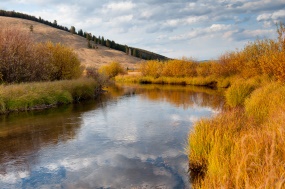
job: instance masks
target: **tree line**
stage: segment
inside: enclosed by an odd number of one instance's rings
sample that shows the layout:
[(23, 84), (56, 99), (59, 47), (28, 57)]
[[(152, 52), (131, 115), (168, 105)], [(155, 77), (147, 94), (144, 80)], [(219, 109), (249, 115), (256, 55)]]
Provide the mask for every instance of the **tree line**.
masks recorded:
[(106, 39), (102, 36), (98, 36), (98, 37), (80, 29), (79, 28), (78, 33), (73, 25), (69, 28), (57, 24), (57, 21), (55, 20), (52, 22), (42, 19), (41, 17), (37, 18), (37, 17), (22, 13), (13, 11), (10, 11), (0, 10), (0, 16), (12, 17), (17, 18), (25, 19), (41, 23), (70, 33), (78, 35), (87, 39), (89, 48), (94, 48), (96, 47), (91, 45), (91, 41), (97, 45), (98, 44), (113, 49), (124, 52), (129, 55), (142, 59), (149, 60), (167, 60), (168, 58), (164, 56), (151, 52), (133, 47), (129, 47), (126, 45), (124, 45), (117, 43), (113, 40)]

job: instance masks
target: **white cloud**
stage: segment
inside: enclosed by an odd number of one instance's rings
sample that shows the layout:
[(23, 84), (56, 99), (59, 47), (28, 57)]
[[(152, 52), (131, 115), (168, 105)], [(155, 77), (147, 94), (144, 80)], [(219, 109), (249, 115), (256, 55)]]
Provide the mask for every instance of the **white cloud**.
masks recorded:
[[(281, 21), (285, 21), (285, 0), (254, 0), (250, 1), (244, 0), (220, 0), (216, 1), (202, 0), (197, 1), (181, 0), (174, 1), (168, 0), (147, 0), (143, 1), (123, 0), (116, 1), (114, 0), (103, 1), (97, 0), (84, 0), (79, 2), (75, 0), (63, 0), (59, 2), (56, 0), (39, 1), (33, 0), (6, 0), (0, 2), (0, 7), (4, 7), (9, 10), (14, 10), (41, 17), (50, 21), (57, 20), (59, 24), (67, 27), (74, 26), (78, 29), (82, 29), (91, 33), (97, 36), (103, 36), (124, 44), (130, 45), (147, 50), (154, 49), (163, 49), (164, 54), (172, 58), (181, 57), (181, 53), (185, 52), (184, 56), (188, 56), (193, 53), (188, 51), (189, 40), (192, 40), (191, 45), (197, 46), (201, 46), (201, 49), (195, 49), (195, 53), (199, 51), (201, 55), (205, 48), (215, 48), (215, 52), (219, 52), (216, 56), (220, 55), (223, 49), (213, 42), (215, 37), (225, 37), (232, 40), (229, 48), (241, 48), (240, 40), (242, 36), (239, 31), (253, 31), (260, 30), (265, 28), (269, 30), (275, 29), (274, 23)], [(206, 39), (203, 47), (199, 44), (193, 44), (193, 39)], [(252, 41), (257, 37), (247, 33), (247, 40)], [(203, 59), (215, 56), (208, 51)], [(172, 40), (185, 40), (180, 42), (178, 47)], [(264, 33), (266, 37), (271, 37), (273, 34)], [(144, 38), (136, 41), (132, 39)], [(231, 37), (236, 34), (236, 37)]]
[(106, 8), (111, 10), (114, 11), (120, 11), (133, 10), (131, 9), (135, 8), (135, 4), (134, 4), (130, 1), (126, 1), (124, 2), (112, 2), (106, 5)]
[(211, 26), (204, 28), (198, 28), (194, 29), (191, 31), (187, 33), (174, 36), (170, 37), (170, 40), (179, 40), (192, 39), (200, 37), (204, 37), (216, 35), (222, 35), (223, 32), (230, 29), (231, 27), (231, 25), (219, 24), (212, 24)]

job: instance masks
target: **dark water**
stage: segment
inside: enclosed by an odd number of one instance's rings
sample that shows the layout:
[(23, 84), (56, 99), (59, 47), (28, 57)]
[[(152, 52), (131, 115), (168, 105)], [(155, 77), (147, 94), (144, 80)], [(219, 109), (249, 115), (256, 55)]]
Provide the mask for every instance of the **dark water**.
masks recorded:
[(184, 148), (187, 140), (187, 135), (192, 126), (193, 122), (203, 117), (210, 117), (219, 110), (222, 102), (222, 97), (214, 91), (203, 89), (195, 89), (187, 87), (155, 86), (150, 85), (145, 87), (135, 86), (109, 88), (108, 93), (96, 101), (90, 101), (74, 105), (64, 106), (58, 108), (35, 112), (12, 114), (0, 117), (0, 188), (106, 188), (189, 188), (188, 163)]

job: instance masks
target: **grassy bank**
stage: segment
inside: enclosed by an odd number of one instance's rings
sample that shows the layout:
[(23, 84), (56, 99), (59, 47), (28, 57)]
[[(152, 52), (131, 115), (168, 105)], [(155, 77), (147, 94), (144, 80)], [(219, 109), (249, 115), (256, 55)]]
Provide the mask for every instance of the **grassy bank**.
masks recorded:
[(140, 76), (124, 75), (120, 75), (115, 77), (115, 81), (119, 83), (129, 83), (150, 84), (160, 84), (179, 85), (183, 85), (202, 86), (206, 87), (215, 88), (219, 87), (221, 88), (225, 88), (229, 86), (229, 80), (225, 80), (220, 78), (212, 77), (214, 76), (204, 77), (160, 77), (156, 78), (151, 76)]
[(58, 105), (61, 104), (68, 104), (80, 100), (93, 98), (99, 91), (100, 85), (93, 79), (81, 78), (83, 79), (72, 80), (68, 80), (49, 82), (39, 82), (23, 84), (3, 85), (0, 86), (0, 113), (5, 113), (13, 111), (22, 111), (36, 109), (40, 109)]
[(188, 153), (191, 171), (203, 176), (200, 181), (195, 183), (197, 188), (285, 188), (285, 139), (285, 116), (284, 112), (285, 108), (285, 85), (274, 81), (253, 91), (244, 101), (244, 106), (230, 109), (225, 111), (213, 119), (205, 119), (197, 122), (189, 137)]
[(204, 119), (197, 122), (190, 133), (187, 149), (190, 171), (192, 176), (194, 188), (285, 188), (285, 120), (285, 42), (285, 26), (281, 24), (277, 27), (278, 39), (274, 40), (258, 40), (245, 46), (244, 50), (227, 53), (218, 60), (220, 73), (226, 78), (230, 78), (230, 84), (225, 92), (226, 104), (226, 108), (222, 113), (211, 119)]

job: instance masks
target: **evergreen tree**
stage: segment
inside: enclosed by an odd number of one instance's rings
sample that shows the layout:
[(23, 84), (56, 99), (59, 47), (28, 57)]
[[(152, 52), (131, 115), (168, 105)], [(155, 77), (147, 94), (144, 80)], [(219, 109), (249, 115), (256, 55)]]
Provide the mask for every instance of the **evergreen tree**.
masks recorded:
[(129, 53), (129, 49), (127, 45), (125, 45), (126, 52), (127, 56)]
[(105, 41), (103, 35), (101, 39), (101, 43), (104, 47), (105, 45)]
[(111, 42), (108, 38), (106, 41), (106, 47), (110, 47), (109, 48), (111, 47)]
[(111, 44), (111, 48), (116, 49), (116, 45), (117, 46), (115, 42), (115, 41), (112, 40)]
[(70, 31), (70, 33), (75, 34), (76, 34), (76, 30), (74, 26), (71, 26)]
[(56, 26), (57, 26), (57, 22), (58, 21), (54, 20), (53, 25)]
[(134, 50), (133, 48), (133, 52), (132, 56), (136, 57), (136, 53), (137, 53), (135, 48)]
[(85, 32), (85, 36), (88, 41), (91, 41), (92, 39), (92, 34), (90, 33)]
[(81, 28), (78, 32), (78, 35), (83, 36), (83, 30)]

